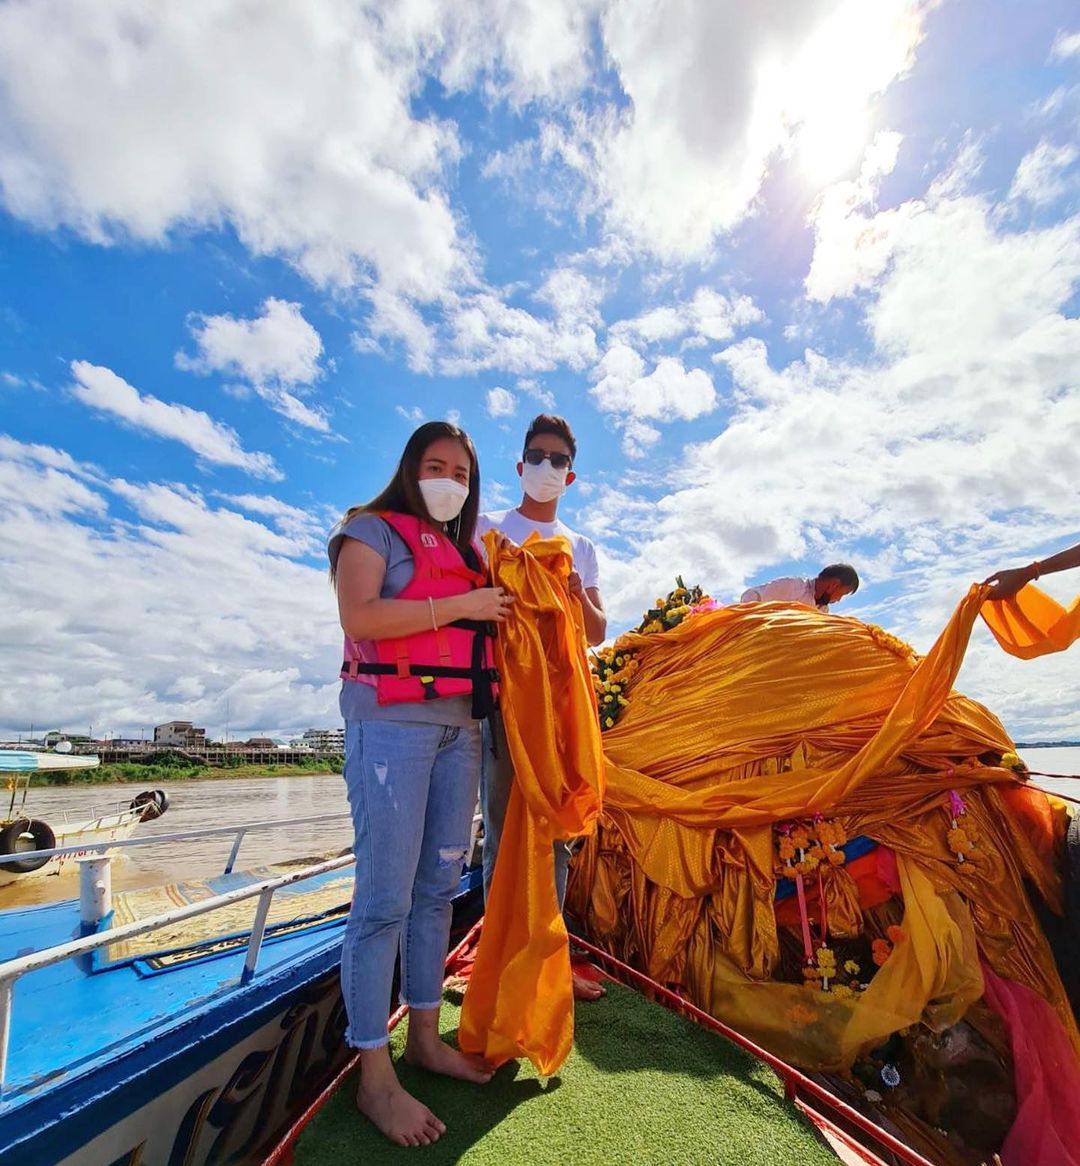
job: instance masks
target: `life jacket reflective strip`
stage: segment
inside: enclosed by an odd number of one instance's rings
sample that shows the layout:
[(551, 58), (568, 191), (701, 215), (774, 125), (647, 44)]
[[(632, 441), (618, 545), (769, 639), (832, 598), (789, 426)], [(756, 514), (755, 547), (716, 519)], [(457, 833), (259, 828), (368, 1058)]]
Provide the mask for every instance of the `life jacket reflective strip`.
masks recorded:
[[(411, 703), (458, 695), (473, 695), (473, 717), (487, 716), (494, 702), (495, 673), (488, 625), (471, 621), (460, 621), (404, 637), (374, 641), (378, 662), (365, 661), (359, 643), (346, 636), (341, 678), (360, 682), (364, 676), (375, 676), (378, 704)], [(441, 532), (412, 516), (385, 511), (379, 515), (402, 538), (413, 556), (414, 568), (412, 577), (395, 599), (439, 599), (461, 594), (486, 584), (486, 575), (468, 566), (455, 544)]]

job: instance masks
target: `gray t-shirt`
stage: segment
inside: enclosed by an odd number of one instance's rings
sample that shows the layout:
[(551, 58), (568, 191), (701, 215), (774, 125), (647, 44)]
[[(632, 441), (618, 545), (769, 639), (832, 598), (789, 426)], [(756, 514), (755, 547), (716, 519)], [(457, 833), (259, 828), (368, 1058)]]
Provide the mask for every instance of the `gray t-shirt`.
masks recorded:
[[(386, 705), (379, 705), (375, 686), (361, 681), (343, 680), (339, 701), (340, 713), (345, 721), (380, 720), (405, 721), (460, 726), (474, 723), (471, 713), (472, 702), (469, 696), (445, 697), (435, 701), (405, 702)], [(407, 545), (387, 522), (376, 515), (365, 513), (357, 516), (346, 524), (338, 524), (330, 533), (327, 550), (331, 565), (335, 565), (344, 538), (354, 538), (375, 550), (386, 561), (386, 571), (380, 593), (380, 598), (393, 598), (408, 584), (414, 572), (413, 557)], [(364, 653), (374, 660), (374, 650), (369, 641), (370, 652)]]

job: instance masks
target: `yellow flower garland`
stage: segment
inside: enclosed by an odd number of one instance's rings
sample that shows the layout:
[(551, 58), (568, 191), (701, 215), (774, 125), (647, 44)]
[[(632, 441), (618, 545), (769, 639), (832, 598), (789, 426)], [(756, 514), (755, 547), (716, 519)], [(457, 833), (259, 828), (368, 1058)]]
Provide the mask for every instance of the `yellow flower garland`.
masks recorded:
[[(628, 703), (624, 688), (631, 682), (639, 666), (633, 651), (625, 646), (621, 636), (613, 645), (593, 653), (591, 665), (601, 731), (612, 728), (617, 721), (622, 710)], [(675, 627), (691, 614), (696, 606), (712, 602), (699, 586), (687, 589), (680, 575), (676, 579), (676, 587), (666, 598), (658, 597), (654, 607), (648, 610), (635, 630), (637, 634), (649, 635), (662, 633)]]

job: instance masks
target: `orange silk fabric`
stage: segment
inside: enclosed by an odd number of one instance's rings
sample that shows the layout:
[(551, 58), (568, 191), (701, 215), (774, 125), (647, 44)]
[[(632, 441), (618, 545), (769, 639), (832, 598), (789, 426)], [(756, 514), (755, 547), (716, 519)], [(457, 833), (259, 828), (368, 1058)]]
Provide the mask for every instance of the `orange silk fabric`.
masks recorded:
[(1068, 610), (1032, 584), (1027, 584), (1012, 599), (1000, 601), (986, 601), (981, 610), (982, 616), (1003, 650), (1016, 657), (1027, 659), (1065, 650), (1080, 637), (1080, 597), (1075, 598)]
[[(663, 635), (625, 635), (618, 646), (636, 650), (639, 669), (624, 690), (629, 702), (616, 725), (604, 734), (607, 787), (601, 823), (574, 861), (568, 904), (597, 942), (659, 979), (681, 985), (696, 1003), (796, 1064), (818, 1069), (841, 1069), (866, 1046), (919, 1019), (939, 1029), (957, 1021), (983, 989), (977, 951), (1003, 976), (1033, 988), (1054, 1007), (1076, 1048), (1080, 1040), (1056, 967), (1024, 886), (1030, 882), (1053, 911), (1062, 910), (1061, 849), (1066, 819), (1062, 808), (992, 763), (1014, 745), (995, 715), (951, 688), (988, 588), (972, 586), (929, 653), (921, 660), (895, 638), (858, 620), (779, 603), (741, 604), (697, 614)], [(865, 833), (897, 855), (906, 939), (858, 999), (846, 1000), (774, 978), (781, 965), (781, 932), (773, 902), (778, 861), (773, 825), (816, 813), (837, 818), (850, 837)], [(875, 934), (856, 874), (841, 868), (823, 873), (830, 931), (839, 937)], [(950, 788), (961, 791), (980, 839), (978, 855), (961, 864), (948, 846)]]
[(568, 939), (555, 889), (553, 842), (591, 833), (600, 811), (604, 790), (603, 761), (592, 682), (587, 660), (580, 604), (569, 595), (566, 582), (572, 566), (569, 546), (564, 539), (529, 539), (523, 548), (506, 543), (497, 549), (491, 533), (485, 539), (494, 582), (517, 599), (496, 640), (496, 658), (500, 676), (500, 699), (514, 771), (514, 780), (476, 961), (463, 1007), (458, 1040), (462, 1050), (479, 1054), (495, 1066), (524, 1055), (545, 1075), (555, 1072), (569, 1053), (573, 1037), (573, 1004)]

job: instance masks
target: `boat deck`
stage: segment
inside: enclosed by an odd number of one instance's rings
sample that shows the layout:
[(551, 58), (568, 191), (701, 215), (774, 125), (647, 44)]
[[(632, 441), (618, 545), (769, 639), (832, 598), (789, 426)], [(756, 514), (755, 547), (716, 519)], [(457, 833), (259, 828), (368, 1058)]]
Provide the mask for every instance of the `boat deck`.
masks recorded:
[[(5, 1122), (20, 1100), (33, 1095), (37, 1086), (118, 1058), (150, 1041), (164, 1029), (193, 1022), (225, 992), (236, 992), (247, 946), (239, 938), (223, 953), (209, 956), (198, 948), (194, 959), (175, 957), (163, 967), (147, 957), (152, 949), (176, 946), (175, 933), (158, 944), (153, 933), (141, 939), (138, 951), (116, 953), (127, 958), (90, 972), (86, 959), (68, 960), (23, 976), (15, 985), (10, 1049), (4, 1095), (0, 1107)], [(78, 902), (66, 902), (0, 912), (0, 962), (80, 937)], [(274, 977), (275, 970), (292, 968), (323, 951), (335, 953), (340, 949), (343, 915), (281, 936), (268, 934), (260, 955), (259, 972), (248, 988)], [(266, 869), (250, 872), (236, 872), (204, 881), (208, 894), (222, 893), (267, 878)], [(318, 886), (302, 885), (279, 893), (282, 908), (292, 899), (295, 913), (308, 916), (304, 902), (311, 894), (320, 899)], [(340, 902), (347, 904), (352, 880), (343, 880), (341, 872), (329, 872), (311, 884), (348, 885)], [(256, 903), (251, 901), (242, 905), (249, 930)], [(190, 921), (204, 931), (216, 913)], [(179, 884), (193, 900), (192, 884)], [(204, 942), (210, 936), (196, 933), (190, 939)], [(228, 924), (220, 930), (236, 933)]]
[[(335, 1166), (342, 1162), (412, 1163), (421, 1154), (426, 1166), (461, 1163), (471, 1166), (502, 1166), (506, 1163), (582, 1166), (632, 1162), (639, 1166), (704, 1163), (737, 1166), (834, 1166), (837, 1158), (819, 1139), (809, 1121), (786, 1099), (783, 1086), (770, 1069), (720, 1036), (619, 985), (609, 984), (606, 998), (577, 1008), (574, 1049), (557, 1075), (541, 1080), (527, 1062), (508, 1064), (484, 1087), (437, 1077), (399, 1062), (401, 1080), (447, 1123), (447, 1132), (437, 1143), (422, 1150), (399, 1148), (384, 1140), (353, 1106), (355, 1075), (351, 1075), (300, 1136), (294, 1151), (293, 1166)], [(443, 1032), (452, 1039), (458, 1023), (460, 997), (449, 996), (442, 1017)], [(404, 1046), (404, 1024), (392, 1034), (395, 1053)]]

